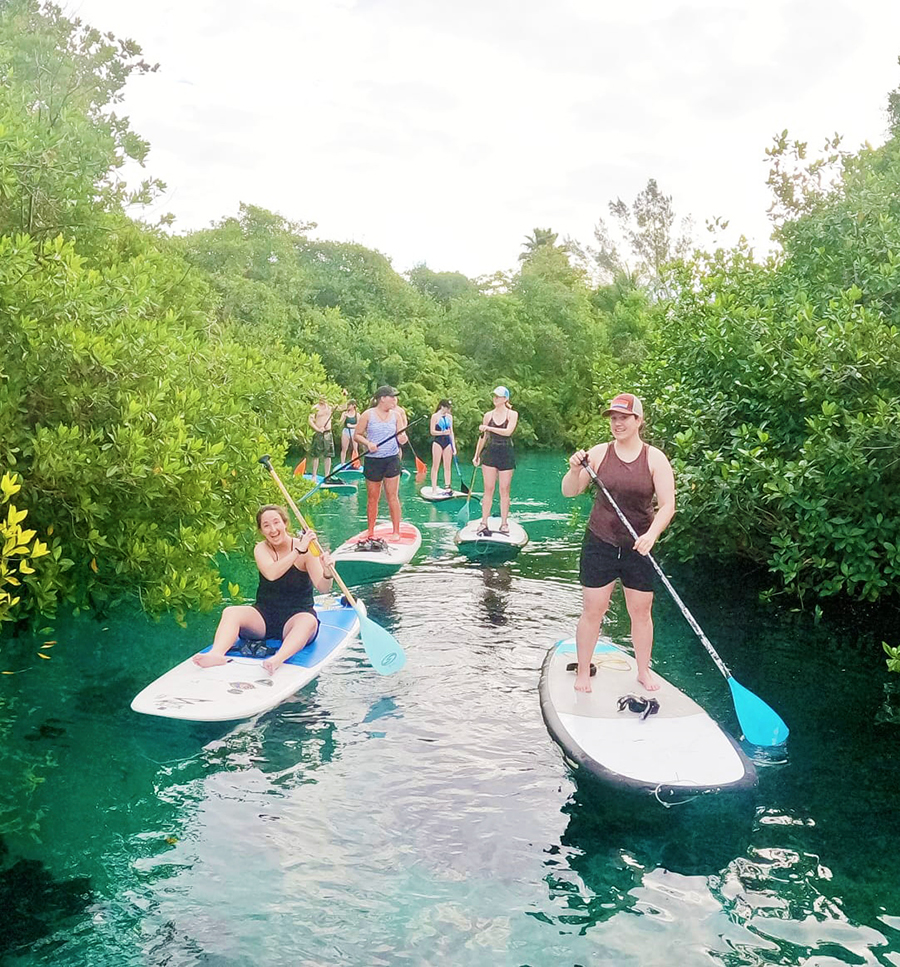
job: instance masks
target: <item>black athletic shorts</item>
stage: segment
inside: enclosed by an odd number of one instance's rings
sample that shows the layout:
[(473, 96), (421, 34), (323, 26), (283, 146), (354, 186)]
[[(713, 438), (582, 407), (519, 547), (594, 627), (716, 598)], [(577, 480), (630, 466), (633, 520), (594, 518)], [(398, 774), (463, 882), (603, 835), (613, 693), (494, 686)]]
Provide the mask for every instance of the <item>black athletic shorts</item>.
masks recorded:
[(580, 564), (580, 584), (586, 588), (603, 588), (617, 579), (621, 580), (623, 587), (638, 591), (653, 592), (655, 588), (655, 573), (650, 559), (631, 548), (620, 548), (602, 541), (587, 529), (583, 545)]
[(399, 453), (389, 457), (380, 458), (367, 454), (364, 461), (364, 479), (376, 482), (380, 482), (387, 479), (399, 476), (401, 472), (401, 465)]
[(266, 639), (273, 639), (282, 640), (284, 627), (290, 618), (299, 613), (309, 613), (315, 618), (317, 623), (316, 634), (320, 623), (317, 613), (311, 609), (296, 609), (262, 605), (255, 603), (254, 607), (264, 620), (266, 628), (265, 635)]

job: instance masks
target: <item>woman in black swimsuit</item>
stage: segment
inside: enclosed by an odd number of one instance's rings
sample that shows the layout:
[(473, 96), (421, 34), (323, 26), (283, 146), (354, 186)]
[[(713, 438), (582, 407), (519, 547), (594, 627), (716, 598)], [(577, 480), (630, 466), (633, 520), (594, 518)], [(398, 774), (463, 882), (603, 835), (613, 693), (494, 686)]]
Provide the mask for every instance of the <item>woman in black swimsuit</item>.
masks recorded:
[(333, 574), (330, 557), (326, 552), (317, 558), (308, 549), (316, 534), (309, 529), (296, 539), (287, 532), (288, 518), (285, 508), (275, 505), (266, 505), (257, 512), (257, 525), (265, 539), (255, 544), (254, 555), (260, 575), (256, 601), (253, 606), (229, 606), (225, 608), (216, 631), (212, 648), (209, 652), (195, 655), (193, 661), (202, 668), (226, 663), (226, 654), (240, 636), (256, 639), (272, 638), (281, 639), (282, 643), (276, 654), (261, 664), (271, 674), (285, 661), (312, 641), (318, 630), (318, 619), (313, 608), (314, 589), (324, 593), (331, 589)]
[(484, 414), (484, 418), (479, 430), (482, 435), (478, 442), (473, 462), (475, 466), (481, 465), (484, 482), (484, 497), (482, 503), (482, 518), (477, 534), (489, 534), (488, 519), (492, 505), (494, 489), (499, 479), (501, 525), (498, 533), (509, 534), (508, 519), (511, 481), (516, 463), (511, 437), (517, 425), (518, 413), (511, 408), (509, 401), (510, 391), (504, 386), (497, 386), (493, 391), (494, 409)]

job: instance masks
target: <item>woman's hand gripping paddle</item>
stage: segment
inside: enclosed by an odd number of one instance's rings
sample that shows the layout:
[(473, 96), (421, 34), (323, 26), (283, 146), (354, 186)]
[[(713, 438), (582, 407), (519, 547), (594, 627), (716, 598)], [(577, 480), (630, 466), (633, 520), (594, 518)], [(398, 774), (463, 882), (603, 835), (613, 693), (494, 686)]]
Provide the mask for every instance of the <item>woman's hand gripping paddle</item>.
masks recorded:
[[(397, 672), (404, 667), (406, 659), (403, 650), (395, 638), (383, 628), (367, 616), (360, 602), (356, 600), (339, 575), (336, 568), (332, 562), (332, 571), (335, 579), (347, 600), (357, 613), (360, 623), (360, 634), (363, 646), (371, 663), (377, 672), (385, 675)], [(258, 460), (269, 472), (287, 502), (293, 511), (301, 527), (305, 530), (309, 530), (309, 525), (273, 467), (269, 456), (265, 455)], [(321, 546), (316, 539), (310, 546), (316, 555), (321, 555)]]
[[(728, 668), (716, 652), (696, 620), (687, 608), (654, 558), (648, 554), (649, 560), (678, 607), (729, 684), (737, 717), (748, 742), (761, 747), (775, 747), (785, 743), (789, 734), (789, 728), (775, 711), (756, 695), (736, 681)], [(592, 481), (602, 492), (631, 536), (637, 541), (638, 535), (586, 458), (582, 463)]]

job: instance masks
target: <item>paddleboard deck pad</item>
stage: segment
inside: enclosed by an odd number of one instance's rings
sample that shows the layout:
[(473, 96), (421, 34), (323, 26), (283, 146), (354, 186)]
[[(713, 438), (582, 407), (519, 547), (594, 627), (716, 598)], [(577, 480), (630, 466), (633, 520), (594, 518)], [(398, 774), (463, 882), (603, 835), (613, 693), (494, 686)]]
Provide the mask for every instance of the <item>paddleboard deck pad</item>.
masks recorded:
[(250, 641), (239, 639), (227, 654), (228, 663), (200, 669), (189, 657), (143, 689), (132, 701), (131, 707), (135, 712), (169, 718), (201, 722), (229, 721), (250, 718), (277, 706), (315, 678), (324, 667), (339, 657), (359, 632), (359, 614), (352, 608), (332, 598), (318, 600), (315, 606), (320, 622), (320, 627), (315, 639), (270, 675), (262, 666), (262, 662), (280, 647), (280, 640)]
[(526, 545), (529, 539), (527, 534), (523, 527), (512, 519), (508, 520), (509, 534), (504, 534), (500, 532), (501, 521), (499, 517), (488, 517), (488, 534), (478, 534), (481, 523), (480, 518), (472, 519), (462, 528), (458, 530), (455, 539), (461, 550), (480, 552), (488, 552), (498, 550), (516, 550)]
[(552, 738), (561, 748), (568, 764), (601, 780), (629, 790), (654, 794), (662, 803), (674, 803), (705, 794), (752, 789), (757, 782), (756, 769), (737, 744), (696, 702), (654, 672), (661, 688), (650, 692), (638, 683), (635, 658), (604, 639), (596, 644), (592, 663), (597, 667), (591, 678), (592, 692), (582, 693), (574, 691), (575, 671), (568, 668), (578, 663), (574, 638), (553, 645), (543, 663), (539, 688), (542, 715)]
[(420, 494), (425, 501), (434, 502), (440, 502), (458, 499), (466, 499), (467, 495), (461, 491), (443, 488), (433, 488), (430, 486), (423, 486), (420, 490)]

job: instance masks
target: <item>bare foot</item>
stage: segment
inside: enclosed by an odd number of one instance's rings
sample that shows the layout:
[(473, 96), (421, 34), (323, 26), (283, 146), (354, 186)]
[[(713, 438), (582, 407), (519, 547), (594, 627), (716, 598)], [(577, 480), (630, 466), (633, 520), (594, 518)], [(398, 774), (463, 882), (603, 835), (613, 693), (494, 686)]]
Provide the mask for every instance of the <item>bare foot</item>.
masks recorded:
[(583, 674), (579, 671), (576, 675), (574, 689), (578, 692), (591, 693), (592, 691), (589, 668), (588, 672)]
[(638, 674), (637, 680), (647, 691), (654, 691), (659, 689), (660, 687), (659, 683), (649, 670), (645, 675)]
[(222, 655), (216, 655), (209, 653), (198, 654), (193, 656), (192, 661), (197, 665), (201, 667), (211, 667), (227, 663), (228, 659)]
[(395, 543), (399, 543), (402, 539), (402, 535), (399, 533), (393, 533), (387, 538), (388, 542)]
[(263, 667), (269, 675), (273, 675), (276, 670), (284, 663), (273, 656), (272, 658), (265, 660), (261, 663)]

